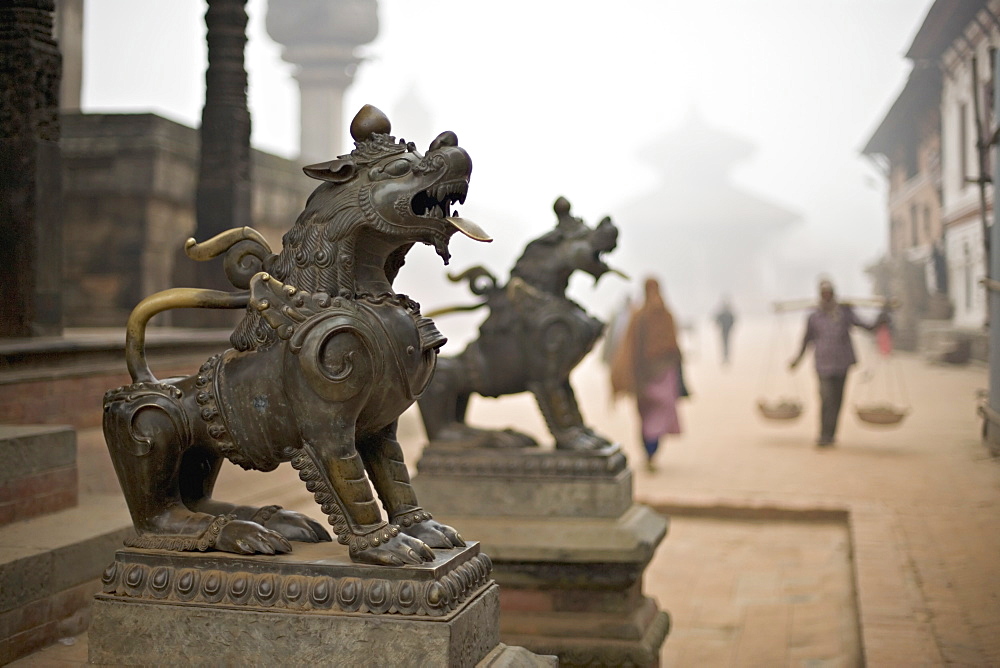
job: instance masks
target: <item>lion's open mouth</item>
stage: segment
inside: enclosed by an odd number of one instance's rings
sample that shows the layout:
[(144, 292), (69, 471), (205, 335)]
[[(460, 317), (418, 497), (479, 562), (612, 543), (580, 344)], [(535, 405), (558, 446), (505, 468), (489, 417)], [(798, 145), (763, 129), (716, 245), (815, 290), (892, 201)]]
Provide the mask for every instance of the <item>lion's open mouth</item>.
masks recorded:
[(411, 201), (411, 210), (419, 217), (446, 222), (467, 236), (478, 241), (492, 241), (491, 237), (478, 225), (470, 220), (461, 218), (457, 210), (453, 212), (451, 208), (456, 202), (464, 204), (468, 188), (468, 182), (464, 180), (453, 180), (437, 184), (416, 194)]
[(595, 281), (605, 273), (611, 273), (619, 276), (629, 281), (628, 275), (617, 269), (606, 264), (604, 255), (615, 249), (613, 247), (608, 249), (599, 249), (594, 251), (592, 256), (593, 264), (590, 269), (583, 269), (595, 277)]
[(453, 180), (437, 184), (416, 194), (411, 201), (411, 209), (415, 215), (423, 217), (442, 219), (452, 215), (451, 207), (457, 202), (464, 204), (468, 189), (468, 183), (463, 180)]

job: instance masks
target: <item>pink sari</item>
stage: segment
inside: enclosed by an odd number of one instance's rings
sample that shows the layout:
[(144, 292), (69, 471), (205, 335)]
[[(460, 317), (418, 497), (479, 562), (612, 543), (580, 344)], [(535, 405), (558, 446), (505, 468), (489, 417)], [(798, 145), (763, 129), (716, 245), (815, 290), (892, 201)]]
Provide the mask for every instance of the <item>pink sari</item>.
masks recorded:
[(679, 394), (679, 381), (678, 366), (672, 365), (651, 381), (640, 388), (637, 398), (637, 405), (641, 420), (643, 439), (647, 441), (656, 440), (667, 434), (681, 434), (681, 429), (677, 409), (677, 401)]

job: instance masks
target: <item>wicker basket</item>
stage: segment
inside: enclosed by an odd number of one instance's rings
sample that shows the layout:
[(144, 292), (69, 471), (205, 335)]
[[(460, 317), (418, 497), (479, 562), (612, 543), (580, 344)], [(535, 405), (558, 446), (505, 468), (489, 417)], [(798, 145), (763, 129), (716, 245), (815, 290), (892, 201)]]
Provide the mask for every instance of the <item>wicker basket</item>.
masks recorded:
[(863, 422), (874, 425), (892, 425), (899, 424), (905, 417), (908, 411), (894, 407), (890, 405), (871, 405), (867, 406), (856, 406), (856, 413), (859, 419)]
[(757, 402), (759, 411), (763, 417), (769, 420), (777, 420), (782, 421), (793, 420), (799, 417), (802, 412), (802, 405), (797, 402), (786, 400), (769, 403), (761, 400)]

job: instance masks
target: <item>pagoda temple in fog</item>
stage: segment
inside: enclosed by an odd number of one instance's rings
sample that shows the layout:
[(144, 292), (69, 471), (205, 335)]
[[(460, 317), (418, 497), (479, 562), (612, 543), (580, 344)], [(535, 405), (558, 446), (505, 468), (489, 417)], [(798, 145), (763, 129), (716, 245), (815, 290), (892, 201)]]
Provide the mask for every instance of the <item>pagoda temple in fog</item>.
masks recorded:
[(643, 152), (641, 158), (655, 169), (658, 181), (654, 189), (617, 208), (614, 218), (622, 230), (621, 252), (637, 278), (652, 272), (664, 280), (668, 301), (687, 317), (706, 314), (717, 305), (722, 295), (729, 295), (740, 310), (758, 309), (775, 297), (781, 275), (775, 269), (776, 245), (800, 219), (799, 215), (773, 202), (746, 191), (732, 182), (732, 172), (756, 152), (753, 143), (709, 125), (699, 114), (691, 112), (677, 129), (650, 144)]

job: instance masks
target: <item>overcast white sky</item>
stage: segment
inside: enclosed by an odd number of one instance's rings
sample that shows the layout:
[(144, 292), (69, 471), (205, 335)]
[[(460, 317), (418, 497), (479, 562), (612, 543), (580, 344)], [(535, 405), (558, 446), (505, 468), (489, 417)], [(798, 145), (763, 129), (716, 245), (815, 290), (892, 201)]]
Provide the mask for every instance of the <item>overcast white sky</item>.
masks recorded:
[[(391, 114), (401, 96), (413, 85), (432, 116), (436, 131), (454, 129), (476, 164), (468, 204), (462, 210), (498, 237), (496, 244), (474, 248), (472, 242), (453, 242), (456, 268), (481, 261), (504, 273), (524, 243), (554, 223), (551, 202), (561, 193), (574, 203), (574, 212), (592, 222), (655, 185), (651, 171), (636, 158), (641, 147), (676, 127), (693, 108), (718, 128), (756, 144), (758, 153), (735, 174), (739, 186), (799, 213), (804, 221), (788, 240), (802, 260), (833, 276), (844, 293), (869, 294), (862, 268), (884, 252), (886, 239), (885, 184), (859, 152), (904, 83), (909, 67), (902, 56), (932, 0), (620, 0), (598, 4), (576, 0), (510, 0), (490, 3), (465, 0), (380, 0), (381, 34), (362, 50), (371, 58), (361, 66), (347, 100), (348, 114), (368, 101)], [(191, 126), (199, 124), (205, 60), (203, 1), (87, 0), (83, 109), (90, 111), (152, 110)], [(290, 67), (264, 29), (266, 0), (248, 0), (250, 42), (247, 51), (254, 145), (290, 157), (298, 154), (298, 98)], [(814, 286), (795, 277), (782, 297), (811, 296)], [(427, 140), (394, 123), (393, 134), (425, 144)], [(609, 279), (600, 289), (620, 294), (626, 287)], [(664, 202), (665, 227), (669, 228), (669, 202)]]

